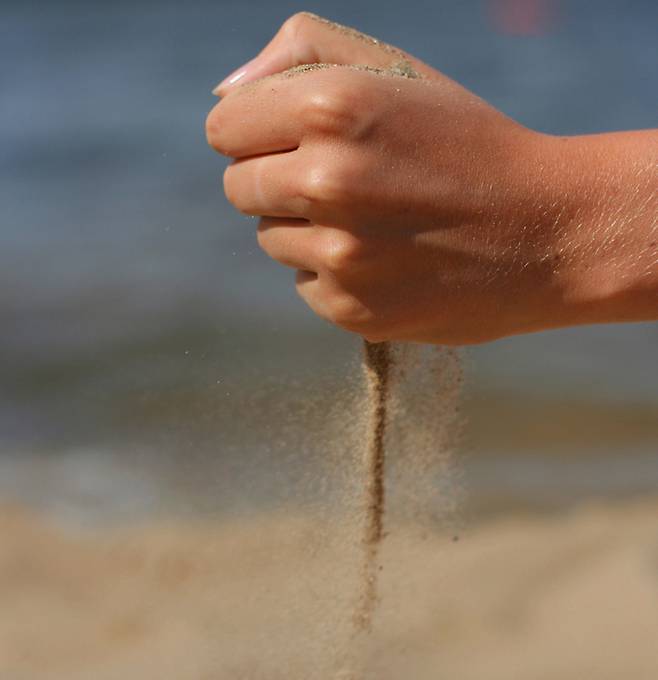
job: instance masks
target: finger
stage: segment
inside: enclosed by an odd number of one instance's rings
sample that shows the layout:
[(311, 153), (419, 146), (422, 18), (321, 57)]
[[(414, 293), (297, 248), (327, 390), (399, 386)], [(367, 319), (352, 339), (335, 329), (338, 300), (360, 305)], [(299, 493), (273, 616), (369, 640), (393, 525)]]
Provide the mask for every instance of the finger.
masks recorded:
[(298, 294), (317, 315), (326, 320), (347, 330), (361, 333), (367, 329), (372, 314), (355, 298), (340, 287), (332, 276), (324, 272), (318, 274), (307, 271), (297, 271), (296, 286)]
[(433, 74), (434, 70), (403, 51), (364, 34), (354, 29), (336, 24), (328, 20), (307, 12), (302, 12), (294, 15), (285, 22), (272, 40), (257, 57), (232, 73), (213, 90), (214, 94), (224, 96), (234, 87), (302, 64), (321, 63), (362, 65), (385, 68), (404, 62), (419, 73), (429, 76)]
[[(245, 158), (258, 155), (296, 150), (308, 140), (333, 138), (344, 135), (359, 136), (372, 123), (373, 99), (376, 93), (383, 99), (390, 97), (389, 89), (382, 87), (383, 77), (366, 70), (357, 70), (335, 65), (328, 65), (301, 72), (281, 74), (230, 93), (209, 114), (206, 126), (209, 143), (219, 152), (234, 158)], [(363, 97), (364, 88), (368, 88), (369, 98)]]
[(291, 88), (287, 86), (290, 81), (286, 80), (262, 92), (258, 89), (248, 92), (238, 91), (220, 101), (210, 112), (206, 121), (206, 132), (209, 144), (220, 153), (235, 158), (242, 158), (254, 155), (288, 151), (296, 149), (302, 141), (304, 126), (302, 118), (299, 114), (299, 98), (301, 91), (298, 86)]
[(323, 297), (322, 293), (326, 286), (325, 277), (321, 277), (317, 272), (301, 269), (297, 271), (295, 280), (297, 293), (304, 301), (317, 315), (326, 320), (330, 321), (330, 314), (328, 309), (323, 302)]
[(298, 168), (298, 150), (289, 153), (267, 155), (237, 160), (226, 169), (224, 176), (224, 190), (229, 201), (240, 211), (248, 215), (295, 218), (307, 218), (308, 203), (297, 188), (300, 183), (301, 172)]
[(314, 273), (318, 271), (320, 263), (320, 258), (318, 254), (318, 238), (317, 227), (306, 220), (299, 220), (275, 218), (262, 218), (259, 224), (258, 231), (258, 240), (261, 247), (270, 257), (285, 266)]

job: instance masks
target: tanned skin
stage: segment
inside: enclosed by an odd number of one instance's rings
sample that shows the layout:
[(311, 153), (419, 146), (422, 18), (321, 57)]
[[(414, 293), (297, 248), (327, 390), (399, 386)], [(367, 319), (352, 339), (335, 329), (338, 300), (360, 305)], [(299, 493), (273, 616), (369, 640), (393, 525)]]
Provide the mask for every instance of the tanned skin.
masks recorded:
[[(225, 172), (224, 185), (228, 199), (240, 212), (261, 217), (258, 234), (260, 246), (274, 259), (297, 270), (297, 289), (304, 300), (321, 316), (372, 341), (396, 340), (443, 344), (473, 344), (511, 335), (582, 324), (658, 319), (658, 130), (565, 137), (542, 134), (520, 125), (444, 75), (402, 51), (306, 12), (291, 17), (258, 57), (221, 83), (214, 92), (222, 98), (207, 117), (207, 138), (216, 151), (236, 159)], [(323, 64), (312, 68), (292, 68), (304, 64)]]

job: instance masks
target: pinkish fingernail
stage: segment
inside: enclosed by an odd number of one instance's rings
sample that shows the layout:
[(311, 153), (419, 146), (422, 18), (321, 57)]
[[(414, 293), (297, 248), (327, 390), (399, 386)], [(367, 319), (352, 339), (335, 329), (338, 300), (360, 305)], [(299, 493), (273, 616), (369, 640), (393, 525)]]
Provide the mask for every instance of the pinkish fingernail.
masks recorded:
[(254, 60), (252, 60), (232, 73), (228, 76), (215, 87), (212, 91), (213, 94), (218, 95), (220, 90), (223, 88), (229, 87), (233, 85), (242, 79), (248, 72), (248, 68)]

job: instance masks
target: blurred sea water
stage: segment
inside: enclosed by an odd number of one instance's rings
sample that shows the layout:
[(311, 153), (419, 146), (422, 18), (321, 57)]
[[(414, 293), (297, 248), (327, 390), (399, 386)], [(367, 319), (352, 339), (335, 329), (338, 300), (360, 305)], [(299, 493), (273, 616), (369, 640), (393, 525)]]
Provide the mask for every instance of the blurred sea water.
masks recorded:
[[(549, 133), (572, 134), (655, 126), (658, 97), (655, 38), (658, 4), (648, 0), (558, 1), (545, 31), (512, 34), (492, 20), (492, 4), (482, 0), (388, 4), (376, 2), (150, 1), (101, 3), (0, 1), (0, 495), (71, 514), (94, 507), (99, 515), (154, 509), (174, 498), (221, 498), (210, 509), (225, 508), (273, 494), (265, 479), (255, 480), (244, 458), (259, 459), (268, 476), (276, 462), (266, 457), (283, 406), (292, 424), (300, 402), (328, 400), (353, 371), (357, 341), (315, 319), (295, 296), (290, 273), (269, 262), (256, 246), (254, 221), (236, 214), (221, 195), (223, 161), (207, 148), (203, 128), (214, 84), (260, 49), (287, 16), (303, 8), (360, 28), (420, 56), (526, 125)], [(483, 498), (521, 494), (537, 500), (654, 490), (658, 482), (658, 325), (640, 324), (559, 331), (506, 340), (469, 350), (465, 482)], [(251, 478), (247, 501), (230, 480)], [(315, 427), (317, 416), (299, 418), (299, 429)]]

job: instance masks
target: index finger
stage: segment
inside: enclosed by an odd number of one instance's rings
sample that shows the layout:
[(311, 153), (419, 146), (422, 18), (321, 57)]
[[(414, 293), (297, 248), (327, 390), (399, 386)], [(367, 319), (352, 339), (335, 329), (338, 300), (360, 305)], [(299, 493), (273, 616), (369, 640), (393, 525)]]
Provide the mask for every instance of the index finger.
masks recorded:
[(304, 114), (320, 99), (329, 96), (331, 78), (311, 78), (316, 71), (333, 70), (339, 66), (322, 64), (310, 64), (262, 79), (238, 88), (227, 95), (211, 110), (206, 122), (206, 132), (209, 144), (222, 154), (236, 158), (295, 150), (299, 147), (307, 130), (308, 116)]
[(210, 112), (206, 121), (206, 134), (209, 144), (219, 152), (230, 157), (239, 158), (261, 154), (290, 151), (296, 149), (300, 144), (303, 132), (301, 124), (296, 113), (296, 101), (290, 97), (286, 87), (272, 79), (265, 98), (259, 88), (252, 85), (233, 91), (218, 103)]

